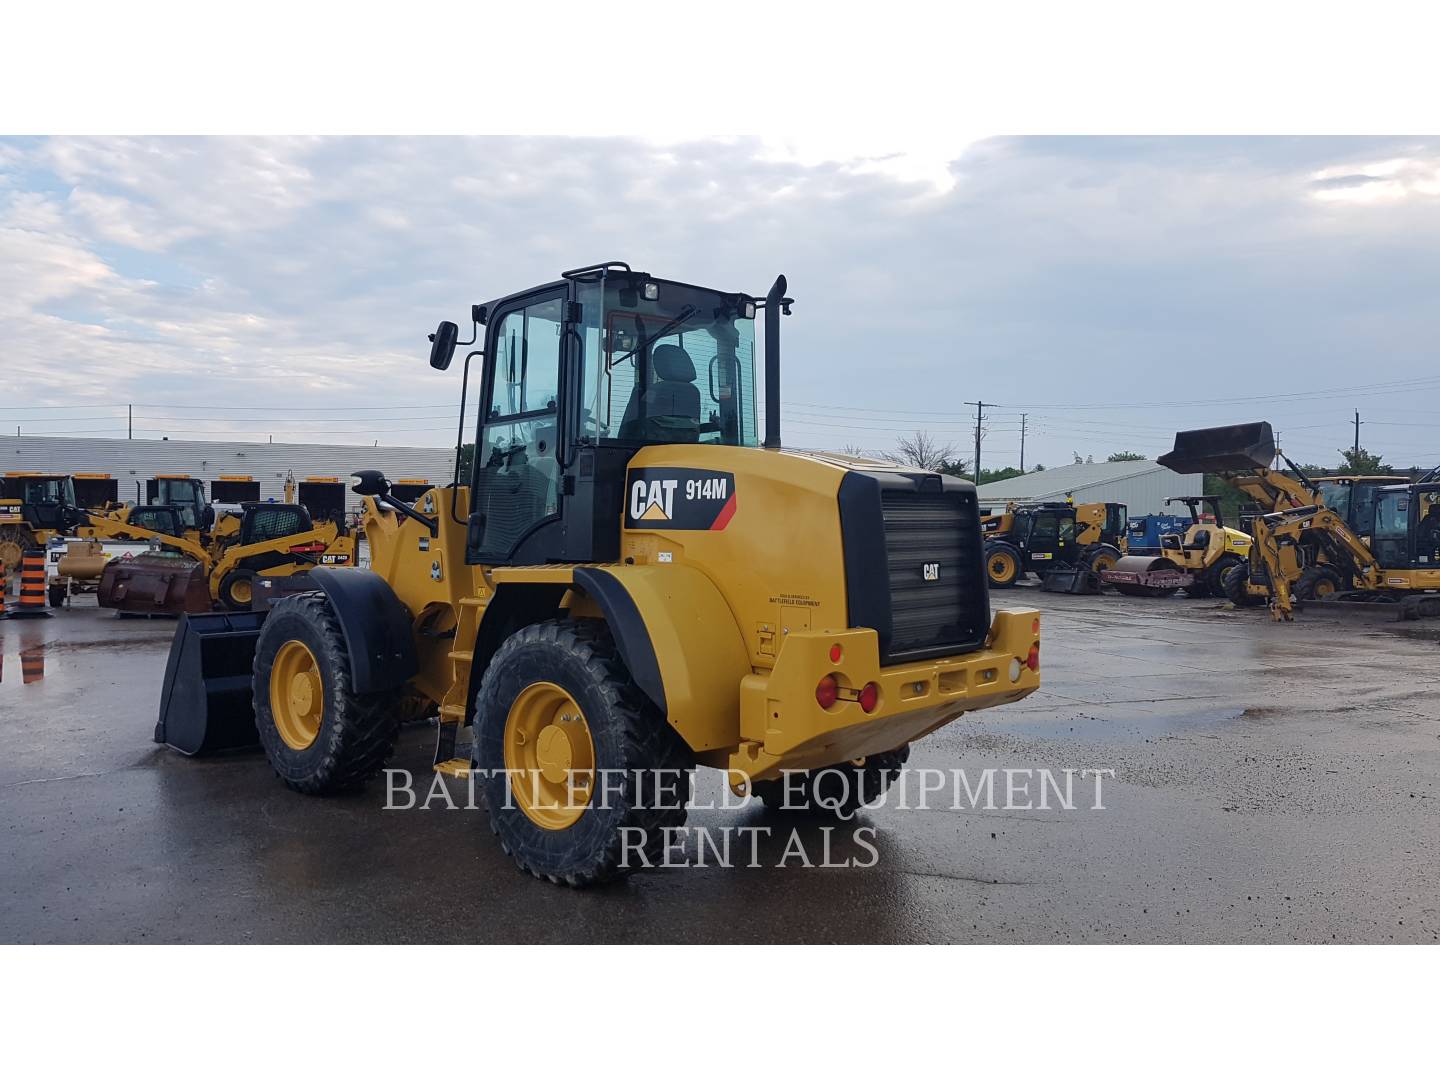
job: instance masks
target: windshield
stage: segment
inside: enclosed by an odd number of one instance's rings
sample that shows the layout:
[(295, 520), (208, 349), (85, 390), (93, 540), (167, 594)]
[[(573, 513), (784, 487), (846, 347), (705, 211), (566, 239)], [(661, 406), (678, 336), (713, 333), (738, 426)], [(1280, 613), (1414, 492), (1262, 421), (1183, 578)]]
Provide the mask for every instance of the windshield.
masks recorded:
[(578, 287), (582, 310), (583, 384), (579, 430), (582, 439), (603, 442), (640, 443), (711, 443), (758, 446), (754, 377), (755, 359), (754, 310), (747, 298), (654, 279), (618, 275)]
[(74, 505), (73, 483), (69, 477), (62, 478), (32, 478), (24, 481), (22, 500), (29, 504), (48, 503), (56, 503), (64, 505)]

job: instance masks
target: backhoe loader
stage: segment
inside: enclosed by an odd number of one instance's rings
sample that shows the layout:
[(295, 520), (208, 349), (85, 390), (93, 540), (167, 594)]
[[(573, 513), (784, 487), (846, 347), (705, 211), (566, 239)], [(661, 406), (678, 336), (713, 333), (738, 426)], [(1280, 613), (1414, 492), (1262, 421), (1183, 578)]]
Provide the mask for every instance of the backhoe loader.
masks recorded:
[[(1418, 483), (1387, 483), (1387, 477), (1330, 477), (1320, 481), (1309, 479), (1291, 460), (1285, 459), (1298, 480), (1268, 468), (1277, 455), (1269, 422), (1178, 432), (1174, 449), (1157, 461), (1181, 473), (1213, 472), (1271, 509), (1256, 516), (1249, 562), (1226, 573), (1225, 592), (1238, 602), (1253, 600), (1258, 589), (1267, 597), (1273, 618), (1291, 620), (1296, 601), (1343, 602), (1358, 611), (1360, 603), (1401, 606), (1390, 608), (1402, 617), (1440, 615), (1440, 596), (1430, 595), (1440, 587), (1440, 509), (1433, 523), (1426, 525), (1440, 486), (1432, 482), (1438, 469)], [(1352, 495), (1345, 508), (1353, 520), (1356, 503), (1370, 506), (1363, 537), (1341, 513), (1327, 505), (1321, 482)]]
[[(504, 851), (534, 876), (578, 887), (613, 877), (651, 861), (683, 818), (693, 768), (723, 769), (731, 789), (771, 803), (848, 812), (878, 795), (900, 772), (913, 742), (965, 713), (1020, 700), (1039, 686), (1039, 614), (1031, 609), (990, 611), (974, 485), (947, 475), (780, 447), (780, 316), (792, 306), (781, 276), (763, 297), (659, 279), (614, 261), (569, 271), (553, 282), (471, 308), (473, 331), (461, 386), (461, 434), (471, 358), (483, 357), (480, 413), (470, 476), (405, 502), (379, 472), (356, 473), (372, 569), (313, 570), (313, 592), (282, 598), (263, 611), (190, 617), (176, 630), (155, 739), (191, 753), (258, 740), (279, 777), (293, 789), (318, 796), (359, 786), (383, 768), (416, 696), (437, 711), (435, 770), (474, 781)], [(756, 312), (764, 313), (766, 412), (763, 435), (756, 422)], [(432, 337), (431, 366), (446, 370), (457, 347), (458, 326), (443, 321)]]

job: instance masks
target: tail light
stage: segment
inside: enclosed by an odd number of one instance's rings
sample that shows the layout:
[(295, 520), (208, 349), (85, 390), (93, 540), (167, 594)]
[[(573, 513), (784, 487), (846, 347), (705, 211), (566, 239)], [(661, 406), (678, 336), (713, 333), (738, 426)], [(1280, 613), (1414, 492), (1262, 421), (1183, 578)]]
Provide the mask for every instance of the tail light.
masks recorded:
[(834, 675), (828, 674), (821, 679), (816, 688), (815, 694), (817, 702), (822, 708), (829, 709), (834, 705), (838, 697), (838, 683)]
[(1026, 666), (1033, 671), (1038, 671), (1039, 665), (1039, 643), (1037, 642), (1032, 644), (1026, 662)]
[(875, 682), (869, 682), (861, 689), (858, 695), (858, 701), (863, 711), (868, 714), (873, 712), (878, 705), (879, 687)]

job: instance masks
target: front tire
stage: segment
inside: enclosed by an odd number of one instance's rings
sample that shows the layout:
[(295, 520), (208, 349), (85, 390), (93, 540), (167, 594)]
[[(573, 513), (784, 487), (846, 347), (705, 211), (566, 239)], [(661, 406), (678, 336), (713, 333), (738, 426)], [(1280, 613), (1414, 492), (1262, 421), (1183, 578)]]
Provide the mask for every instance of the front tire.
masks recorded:
[(218, 597), (224, 609), (232, 611), (251, 611), (255, 589), (255, 572), (247, 569), (235, 569), (227, 573), (222, 579), (218, 588)]
[(1295, 598), (1304, 601), (1316, 601), (1328, 598), (1343, 590), (1344, 580), (1340, 573), (1331, 567), (1323, 564), (1317, 564), (1306, 568), (1298, 578), (1292, 591)]
[(1249, 565), (1243, 561), (1227, 569), (1222, 578), (1222, 590), (1227, 599), (1238, 608), (1259, 606), (1266, 602), (1265, 597), (1252, 595), (1248, 592), (1249, 576)]
[(607, 626), (597, 619), (547, 621), (525, 627), (504, 642), (488, 664), (476, 701), (475, 763), (492, 831), (518, 866), (538, 878), (579, 887), (606, 881), (660, 860), (667, 839), (665, 830), (684, 825), (693, 760), (688, 747), (634, 682), (623, 663)]
[(380, 772), (394, 750), (399, 728), (400, 704), (406, 689), (359, 695), (351, 689), (350, 662), (340, 623), (322, 592), (290, 595), (275, 604), (262, 627), (256, 647), (252, 686), (256, 724), (260, 741), (276, 774), (291, 788), (304, 794), (327, 795), (355, 789)]
[(1007, 588), (1013, 586), (1022, 574), (1020, 550), (1007, 542), (995, 541), (986, 545), (984, 553), (987, 575), (991, 588)]

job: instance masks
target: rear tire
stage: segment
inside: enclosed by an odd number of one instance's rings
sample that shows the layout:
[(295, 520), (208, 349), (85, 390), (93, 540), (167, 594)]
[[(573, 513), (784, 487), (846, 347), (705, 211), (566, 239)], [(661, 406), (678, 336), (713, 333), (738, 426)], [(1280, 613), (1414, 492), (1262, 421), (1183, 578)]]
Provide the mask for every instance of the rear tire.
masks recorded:
[(380, 772), (394, 749), (399, 727), (400, 704), (407, 688), (362, 695), (351, 690), (350, 662), (340, 623), (322, 592), (292, 595), (276, 603), (262, 626), (256, 648), (252, 686), (256, 724), (261, 743), (276, 774), (291, 788), (304, 794), (325, 795), (355, 789)]
[(50, 608), (59, 608), (63, 606), (67, 597), (67, 587), (63, 584), (50, 584), (47, 589), (48, 603)]
[(1224, 577), (1232, 569), (1237, 566), (1242, 565), (1243, 561), (1240, 557), (1232, 554), (1225, 554), (1220, 557), (1204, 574), (1208, 596), (1221, 597), (1226, 595), (1224, 585)]
[(756, 781), (753, 786), (754, 792), (769, 810), (830, 814), (845, 819), (883, 794), (899, 775), (909, 756), (910, 748), (908, 744), (895, 750), (867, 756), (860, 765), (847, 762), (771, 780)]
[(608, 627), (599, 619), (551, 620), (520, 629), (503, 643), (487, 666), (476, 701), (475, 764), (492, 831), (518, 866), (538, 878), (579, 887), (610, 880), (661, 860), (667, 839), (666, 830), (684, 825), (694, 758), (683, 740), (635, 683), (621, 659)]
[(15, 582), (17, 590), (24, 551), (37, 547), (34, 536), (26, 526), (5, 526), (0, 528), (0, 563), (4, 566), (7, 584)]
[(993, 541), (986, 545), (984, 551), (987, 576), (991, 588), (1007, 588), (1013, 586), (1022, 575), (1022, 562), (1019, 550), (1008, 542), (1002, 541)]
[(1224, 573), (1221, 584), (1225, 597), (1238, 608), (1259, 606), (1266, 602), (1265, 597), (1250, 594), (1247, 588), (1249, 581), (1249, 565), (1243, 561), (1231, 567)]
[(1295, 598), (1304, 601), (1322, 600), (1345, 589), (1345, 583), (1341, 573), (1326, 565), (1318, 564), (1306, 568), (1298, 578), (1292, 592)]

